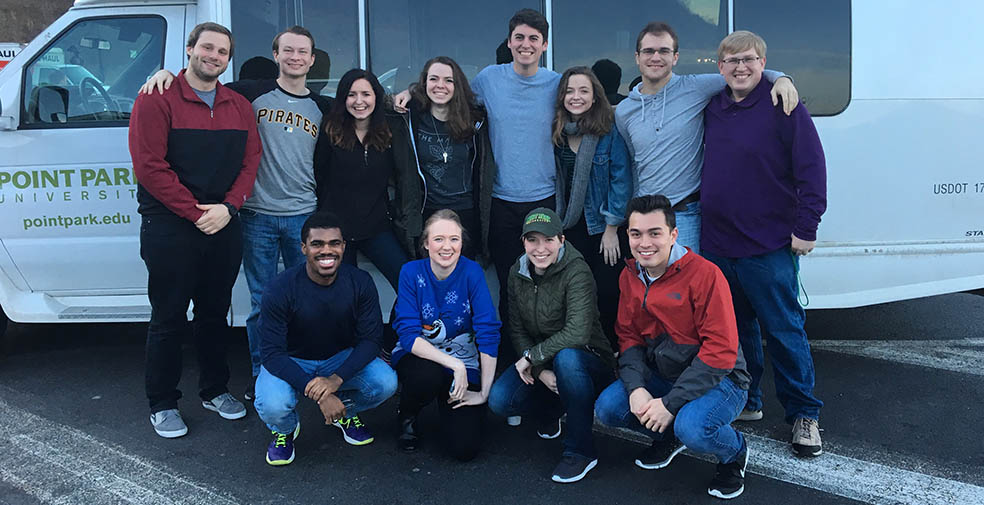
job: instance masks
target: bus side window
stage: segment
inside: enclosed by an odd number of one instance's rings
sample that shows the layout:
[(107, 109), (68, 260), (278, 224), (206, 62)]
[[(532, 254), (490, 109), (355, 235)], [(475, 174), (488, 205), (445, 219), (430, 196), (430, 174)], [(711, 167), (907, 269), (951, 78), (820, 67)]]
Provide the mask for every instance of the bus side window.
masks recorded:
[(23, 97), (22, 127), (93, 126), (119, 126), (127, 123), (138, 88), (152, 73), (163, 66), (164, 19), (158, 16), (83, 19), (77, 22), (60, 35), (26, 67)]

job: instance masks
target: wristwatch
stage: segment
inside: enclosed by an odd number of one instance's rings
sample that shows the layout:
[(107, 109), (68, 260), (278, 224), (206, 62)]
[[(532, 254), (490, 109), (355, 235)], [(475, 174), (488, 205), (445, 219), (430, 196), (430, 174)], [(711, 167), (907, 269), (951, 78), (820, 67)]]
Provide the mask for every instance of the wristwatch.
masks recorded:
[(522, 354), (522, 358), (526, 359), (528, 362), (532, 364), (531, 353), (530, 349), (525, 349)]
[(238, 211), (238, 209), (233, 205), (227, 202), (223, 202), (223, 204), (228, 210), (230, 217), (233, 217), (237, 215)]

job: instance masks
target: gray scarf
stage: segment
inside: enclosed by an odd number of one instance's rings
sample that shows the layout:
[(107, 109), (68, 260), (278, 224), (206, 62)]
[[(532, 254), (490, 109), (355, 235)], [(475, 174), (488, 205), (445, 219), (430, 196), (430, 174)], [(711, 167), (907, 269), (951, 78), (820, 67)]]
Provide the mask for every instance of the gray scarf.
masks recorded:
[[(564, 180), (567, 174), (558, 173), (556, 190), (557, 200), (557, 210), (562, 220), (564, 229), (568, 229), (576, 224), (583, 214), (584, 204), (595, 152), (599, 141), (598, 136), (588, 134), (583, 136), (575, 158), (574, 173), (571, 188), (570, 201), (564, 201)], [(565, 124), (565, 134), (567, 128)]]

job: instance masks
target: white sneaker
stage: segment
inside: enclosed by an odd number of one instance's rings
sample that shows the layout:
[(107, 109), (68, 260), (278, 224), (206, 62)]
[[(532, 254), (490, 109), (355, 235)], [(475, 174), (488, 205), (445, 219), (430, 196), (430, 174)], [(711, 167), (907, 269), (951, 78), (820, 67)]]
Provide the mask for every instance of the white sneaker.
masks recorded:
[(763, 419), (763, 410), (755, 410), (743, 409), (736, 419), (738, 421), (758, 421)]

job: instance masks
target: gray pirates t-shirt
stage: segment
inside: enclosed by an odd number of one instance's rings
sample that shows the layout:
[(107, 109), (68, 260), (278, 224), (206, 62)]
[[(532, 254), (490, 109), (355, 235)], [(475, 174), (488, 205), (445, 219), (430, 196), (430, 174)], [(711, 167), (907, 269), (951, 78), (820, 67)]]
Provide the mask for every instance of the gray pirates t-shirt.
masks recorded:
[(263, 214), (278, 216), (300, 215), (313, 212), (317, 206), (316, 186), (314, 172), (314, 154), (323, 117), (330, 105), (330, 100), (313, 93), (303, 96), (288, 93), (277, 85), (276, 80), (245, 80), (231, 83), (227, 86), (245, 96), (252, 104), (263, 149), (252, 194), (242, 207)]

